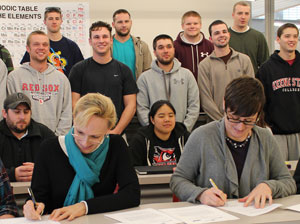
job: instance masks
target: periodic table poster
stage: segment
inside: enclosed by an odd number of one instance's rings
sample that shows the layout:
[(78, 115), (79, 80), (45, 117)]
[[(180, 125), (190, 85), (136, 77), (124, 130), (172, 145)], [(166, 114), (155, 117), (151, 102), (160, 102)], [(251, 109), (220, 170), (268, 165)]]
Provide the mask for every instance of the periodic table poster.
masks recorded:
[(4, 45), (10, 52), (13, 59), (14, 67), (18, 67), (21, 60), (26, 50), (26, 38), (33, 30), (41, 30), (47, 33), (46, 27), (43, 22), (44, 18), (44, 12), (46, 7), (51, 7), (53, 6), (62, 8), (63, 20), (61, 31), (64, 36), (76, 42), (80, 48), (85, 58), (90, 57), (90, 49), (88, 41), (89, 17), (89, 4), (86, 2), (70, 2), (66, 3), (54, 2), (56, 3), (48, 2), (38, 2), (20, 3), (16, 2), (8, 3), (4, 3), (0, 2), (0, 44)]

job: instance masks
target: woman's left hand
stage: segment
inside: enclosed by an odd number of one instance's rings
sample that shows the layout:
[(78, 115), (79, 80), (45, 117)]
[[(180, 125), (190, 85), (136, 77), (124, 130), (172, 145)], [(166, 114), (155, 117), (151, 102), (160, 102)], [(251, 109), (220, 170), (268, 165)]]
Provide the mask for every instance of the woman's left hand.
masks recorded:
[(254, 204), (255, 208), (264, 208), (267, 198), (269, 201), (270, 206), (272, 203), (272, 192), (270, 188), (267, 184), (263, 183), (261, 183), (255, 187), (249, 194), (249, 195), (243, 198), (239, 199), (240, 202), (245, 202), (244, 205), (246, 208), (254, 199)]
[(85, 215), (86, 211), (86, 208), (84, 203), (82, 202), (72, 205), (68, 206), (53, 210), (53, 211), (50, 216), (50, 219), (56, 221), (60, 221), (66, 219), (69, 221), (70, 221), (78, 217)]

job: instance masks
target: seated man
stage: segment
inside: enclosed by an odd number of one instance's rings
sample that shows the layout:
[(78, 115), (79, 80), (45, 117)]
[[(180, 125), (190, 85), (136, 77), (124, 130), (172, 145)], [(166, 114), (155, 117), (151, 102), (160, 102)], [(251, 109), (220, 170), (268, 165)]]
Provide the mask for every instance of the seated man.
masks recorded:
[(13, 194), (10, 184), (9, 179), (1, 159), (0, 160), (0, 219), (13, 218), (14, 216), (18, 216), (18, 211), (17, 207)]
[(36, 153), (38, 152), (41, 142), (45, 139), (56, 135), (51, 130), (44, 125), (34, 121), (31, 117), (31, 101), (24, 93), (14, 93), (7, 97), (4, 102), (4, 109), (1, 111), (4, 118), (0, 123), (0, 157), (2, 160), (7, 171), (10, 181), (31, 181)]
[[(214, 121), (198, 128), (191, 134), (175, 171), (171, 179), (170, 186), (172, 190), (181, 200), (215, 206), (222, 206), (226, 202), (226, 198), (239, 198), (239, 202), (245, 202), (244, 206), (248, 206), (254, 200), (256, 208), (264, 207), (267, 199), (272, 203), (272, 198), (286, 197), (296, 192), (296, 186), (283, 160), (277, 144), (271, 132), (267, 129), (256, 126), (259, 115), (263, 109), (265, 98), (262, 84), (256, 79), (246, 76), (242, 76), (230, 82), (225, 91), (224, 102), (224, 107), (225, 115), (223, 119), (218, 121)], [(210, 178), (214, 180), (219, 189), (211, 188)]]

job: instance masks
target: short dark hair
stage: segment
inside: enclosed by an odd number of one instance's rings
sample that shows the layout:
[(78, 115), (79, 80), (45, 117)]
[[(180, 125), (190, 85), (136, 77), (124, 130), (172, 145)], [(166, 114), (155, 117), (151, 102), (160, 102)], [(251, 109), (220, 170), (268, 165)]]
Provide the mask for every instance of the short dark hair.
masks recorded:
[[(30, 40), (33, 35), (43, 35), (47, 37), (49, 39), (46, 33), (40, 30), (36, 30), (34, 31), (33, 31), (28, 35), (26, 43), (27, 46), (30, 46)], [(49, 42), (50, 44), (50, 41)]]
[(112, 28), (108, 23), (101, 21), (96, 21), (98, 22), (95, 22), (90, 26), (89, 31), (89, 35), (90, 39), (92, 35), (91, 36), (92, 31), (100, 30), (98, 29), (103, 27), (106, 28), (107, 28), (110, 33), (110, 37), (111, 36)]
[(288, 28), (293, 28), (297, 30), (297, 34), (299, 37), (299, 30), (297, 26), (295, 24), (291, 23), (286, 23), (284, 24), (278, 28), (277, 33), (277, 37), (278, 37), (280, 38), (283, 33), (284, 30)]
[(228, 31), (228, 26), (227, 25), (224, 21), (220, 20), (216, 20), (212, 22), (209, 26), (209, 33), (211, 37), (212, 35), (211, 36), (212, 32), (212, 26), (223, 24), (225, 24), (225, 25)]
[(230, 82), (227, 86), (225, 90), (225, 94), (224, 98), (225, 104), (225, 113), (229, 109), (235, 115), (243, 117), (248, 117), (258, 113), (259, 115), (262, 111), (265, 103), (265, 99), (264, 88), (262, 84), (258, 79), (247, 76), (242, 76), (235, 79)]
[(157, 41), (163, 39), (170, 39), (173, 45), (174, 45), (174, 43), (172, 37), (166, 34), (161, 34), (157, 36), (156, 36), (153, 41), (153, 49), (156, 50)]
[(195, 11), (191, 10), (192, 11), (188, 11), (184, 13), (181, 19), (181, 24), (184, 24), (184, 21), (186, 17), (198, 17), (200, 20), (201, 23), (201, 17), (199, 13)]
[(61, 17), (62, 15), (61, 8), (59, 7), (46, 7), (45, 9), (44, 16), (44, 20), (46, 20), (47, 16), (48, 13), (55, 12), (60, 14)]
[(174, 113), (176, 116), (176, 111), (174, 107), (169, 101), (165, 100), (160, 100), (156, 101), (151, 107), (148, 115), (149, 122), (149, 125), (153, 125), (151, 121), (151, 117), (153, 119), (157, 112), (163, 105), (167, 105)]
[(115, 21), (115, 17), (116, 15), (124, 13), (124, 14), (128, 14), (131, 19), (131, 16), (129, 12), (125, 9), (119, 9), (117, 10), (113, 13), (113, 21)]

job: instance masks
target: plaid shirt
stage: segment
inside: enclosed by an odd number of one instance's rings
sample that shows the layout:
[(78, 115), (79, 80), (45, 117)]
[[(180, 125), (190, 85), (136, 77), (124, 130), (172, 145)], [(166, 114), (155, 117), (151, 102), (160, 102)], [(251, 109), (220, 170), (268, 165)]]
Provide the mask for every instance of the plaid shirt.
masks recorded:
[(10, 215), (18, 216), (18, 210), (14, 197), (12, 189), (10, 185), (9, 179), (3, 164), (1, 160), (0, 161), (0, 216), (7, 214), (12, 214)]

